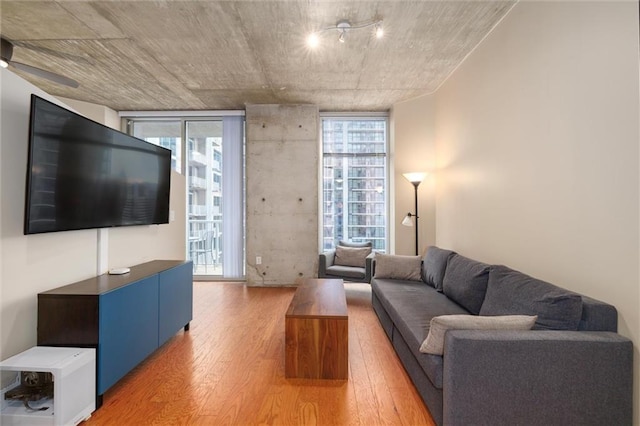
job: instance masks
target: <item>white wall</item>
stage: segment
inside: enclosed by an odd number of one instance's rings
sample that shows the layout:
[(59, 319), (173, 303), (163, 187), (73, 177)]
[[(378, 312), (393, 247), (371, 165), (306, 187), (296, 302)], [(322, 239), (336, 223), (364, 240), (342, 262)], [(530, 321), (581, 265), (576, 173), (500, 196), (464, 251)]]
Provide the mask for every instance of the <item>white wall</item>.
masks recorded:
[(23, 236), (26, 167), (27, 163), (30, 95), (34, 93), (50, 101), (60, 103), (56, 99), (5, 69), (0, 69), (0, 124), (0, 197), (2, 214), (0, 231), (1, 269), (2, 280), (0, 284), (0, 358), (4, 359), (36, 344), (37, 293), (90, 276), (96, 271), (96, 231), (88, 230)]
[(639, 400), (640, 290), (640, 162), (638, 2), (520, 2), (436, 93), (436, 122), (438, 174), (436, 232), (438, 244), (484, 262), (505, 264), (529, 274), (615, 305), (619, 312), (619, 332), (635, 341), (635, 420), (637, 425)]
[(435, 135), (435, 100), (433, 96), (425, 96), (393, 105), (390, 116), (392, 141), (391, 158), (393, 174), (393, 195), (391, 203), (392, 214), (390, 226), (394, 228), (395, 236), (395, 254), (415, 255), (415, 228), (401, 225), (401, 222), (408, 212), (415, 213), (415, 195), (414, 186), (403, 177), (403, 173), (412, 172), (428, 172), (427, 178), (418, 187), (419, 254), (423, 254), (428, 246), (435, 244), (435, 215), (436, 209), (435, 200), (436, 176), (434, 172), (436, 168)]
[(90, 119), (109, 127), (120, 130), (121, 124), (121, 120), (117, 112), (105, 106), (100, 105), (63, 97), (57, 97), (60, 101), (74, 109), (77, 112)]
[[(30, 97), (32, 93), (64, 106), (68, 106), (7, 70), (0, 68), (0, 311), (0, 360), (36, 345), (37, 293), (96, 275), (97, 266), (98, 230), (89, 230), (60, 232), (25, 236), (23, 230), (26, 166), (27, 162)], [(130, 227), (100, 231), (112, 233), (105, 250), (112, 254), (108, 262), (115, 266), (127, 266), (154, 258), (183, 259), (185, 242), (184, 199), (184, 178), (172, 176), (171, 208), (176, 210), (176, 220), (173, 224), (148, 227)], [(105, 119), (119, 126), (119, 120), (108, 119), (114, 114), (104, 107), (92, 108), (94, 112), (103, 109)]]

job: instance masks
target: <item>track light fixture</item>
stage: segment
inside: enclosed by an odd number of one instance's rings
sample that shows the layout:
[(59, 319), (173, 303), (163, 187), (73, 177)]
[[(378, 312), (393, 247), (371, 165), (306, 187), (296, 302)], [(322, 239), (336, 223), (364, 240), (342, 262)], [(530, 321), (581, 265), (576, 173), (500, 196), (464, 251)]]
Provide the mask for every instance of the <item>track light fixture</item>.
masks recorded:
[(355, 30), (372, 27), (374, 27), (374, 33), (377, 39), (383, 38), (384, 32), (382, 25), (382, 19), (376, 19), (371, 21), (355, 24), (351, 24), (349, 20), (344, 19), (338, 21), (335, 25), (318, 30), (310, 34), (307, 39), (307, 43), (309, 47), (314, 48), (318, 46), (320, 41), (320, 34), (332, 30), (338, 31), (338, 41), (342, 43), (345, 42), (350, 31)]
[(336, 27), (340, 33), (338, 40), (339, 42), (344, 43), (347, 32), (351, 27), (351, 24), (346, 20), (340, 20), (336, 25)]

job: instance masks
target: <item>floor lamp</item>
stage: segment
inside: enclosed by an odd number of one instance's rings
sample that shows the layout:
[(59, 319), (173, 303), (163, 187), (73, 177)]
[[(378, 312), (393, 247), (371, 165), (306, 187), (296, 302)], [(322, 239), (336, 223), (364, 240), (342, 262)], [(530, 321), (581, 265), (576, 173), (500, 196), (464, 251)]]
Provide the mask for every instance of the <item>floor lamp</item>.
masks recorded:
[(410, 219), (413, 217), (415, 218), (415, 254), (419, 256), (418, 225), (418, 187), (423, 180), (426, 176), (426, 173), (418, 172), (414, 173), (404, 173), (403, 175), (408, 181), (412, 183), (414, 187), (415, 207), (415, 214), (410, 212), (406, 215), (401, 224), (405, 226), (414, 226), (414, 222)]

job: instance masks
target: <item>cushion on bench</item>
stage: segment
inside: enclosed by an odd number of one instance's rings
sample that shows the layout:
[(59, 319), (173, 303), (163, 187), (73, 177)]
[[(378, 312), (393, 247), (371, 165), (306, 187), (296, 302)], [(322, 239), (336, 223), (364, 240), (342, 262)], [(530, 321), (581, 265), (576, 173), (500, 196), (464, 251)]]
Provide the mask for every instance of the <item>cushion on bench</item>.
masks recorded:
[(356, 279), (361, 279), (365, 277), (365, 268), (344, 266), (338, 265), (334, 265), (326, 268), (326, 275), (333, 275), (341, 277), (348, 277)]

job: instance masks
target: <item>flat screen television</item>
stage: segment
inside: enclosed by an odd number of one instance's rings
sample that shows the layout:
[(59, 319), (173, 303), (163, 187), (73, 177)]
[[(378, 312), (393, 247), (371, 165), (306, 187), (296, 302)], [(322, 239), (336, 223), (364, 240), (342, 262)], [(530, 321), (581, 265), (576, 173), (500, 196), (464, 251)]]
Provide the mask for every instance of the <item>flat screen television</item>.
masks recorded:
[(29, 234), (97, 228), (168, 223), (171, 163), (171, 151), (107, 127), (32, 94), (29, 136), (29, 148), (27, 170), (24, 233)]

